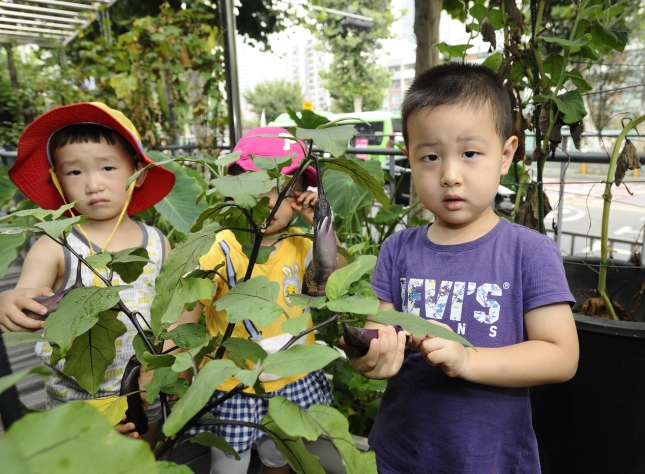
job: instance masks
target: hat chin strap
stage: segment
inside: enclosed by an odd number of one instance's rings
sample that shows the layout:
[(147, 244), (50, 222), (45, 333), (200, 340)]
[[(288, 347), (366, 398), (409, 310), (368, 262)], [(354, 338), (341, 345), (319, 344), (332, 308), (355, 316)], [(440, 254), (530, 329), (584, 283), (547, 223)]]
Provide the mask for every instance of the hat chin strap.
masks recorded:
[[(128, 189), (128, 195), (126, 201), (117, 221), (116, 225), (104, 244), (103, 248), (105, 251), (115, 234), (125, 215), (133, 194), (136, 184), (136, 180), (133, 180)], [(68, 204), (61, 186), (54, 171), (53, 166), (49, 171), (52, 181), (62, 199), (64, 204)], [(81, 233), (86, 239), (90, 250), (90, 256), (95, 254), (92, 243), (89, 237), (79, 224), (75, 225)], [(94, 286), (102, 286), (102, 282), (98, 275), (94, 275)], [(75, 216), (71, 208), (69, 211), (72, 216)], [(97, 271), (102, 270), (97, 268)]]

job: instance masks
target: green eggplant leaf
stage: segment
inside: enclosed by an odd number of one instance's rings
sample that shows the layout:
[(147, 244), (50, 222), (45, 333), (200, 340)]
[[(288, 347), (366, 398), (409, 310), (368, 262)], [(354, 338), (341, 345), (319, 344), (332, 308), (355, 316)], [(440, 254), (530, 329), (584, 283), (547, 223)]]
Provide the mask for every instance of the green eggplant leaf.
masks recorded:
[(562, 38), (554, 37), (537, 37), (536, 39), (550, 43), (554, 43), (564, 47), (580, 47), (589, 43), (592, 39), (592, 35), (588, 33), (575, 40), (571, 40)]
[(189, 349), (195, 348), (206, 344), (210, 339), (210, 335), (207, 329), (202, 325), (195, 323), (186, 323), (178, 326), (171, 331), (161, 334), (162, 339), (171, 340), (175, 343), (174, 344), (182, 348)]
[(48, 339), (53, 341), (60, 346), (61, 350), (67, 351), (70, 347), (74, 338), (92, 328), (99, 320), (99, 313), (113, 308), (120, 300), (119, 292), (132, 287), (124, 285), (108, 287), (84, 287), (73, 289), (61, 299), (56, 310), (46, 320), (44, 325)]
[(146, 391), (146, 400), (150, 405), (154, 402), (162, 387), (174, 384), (177, 380), (179, 376), (179, 373), (174, 371), (169, 367), (160, 367), (154, 371), (153, 377), (149, 384), (145, 385)]
[(52, 371), (48, 368), (44, 366), (37, 366), (30, 369), (16, 373), (4, 376), (0, 378), (0, 395), (9, 388), (17, 384), (21, 380), (25, 377), (30, 374), (39, 374), (45, 376), (52, 375)]
[(254, 207), (258, 201), (258, 198), (260, 194), (269, 192), (275, 186), (275, 182), (270, 178), (266, 171), (261, 170), (259, 171), (248, 172), (238, 176), (229, 175), (214, 179), (210, 182), (216, 191), (225, 196), (230, 197), (238, 204), (246, 209), (250, 209)]
[(330, 311), (337, 312), (363, 314), (375, 314), (378, 310), (380, 302), (376, 297), (373, 296), (357, 295), (346, 297), (334, 301), (330, 301), (327, 305), (327, 307)]
[(307, 412), (283, 396), (275, 396), (270, 399), (268, 413), (274, 421), (285, 433), (291, 437), (301, 437), (309, 441), (315, 441), (318, 437), (324, 433), (320, 426), (316, 422)]
[(106, 369), (114, 360), (116, 354), (115, 343), (116, 339), (125, 333), (127, 328), (117, 317), (116, 312), (107, 310), (99, 313), (97, 322), (91, 329), (75, 338), (66, 355), (66, 360), (63, 370), (64, 374), (76, 378), (79, 385), (93, 395), (97, 392), (105, 374)]
[(451, 330), (440, 325), (432, 322), (414, 314), (392, 310), (380, 311), (372, 316), (372, 321), (387, 325), (400, 326), (405, 330), (412, 334), (421, 335), (427, 334), (458, 342), (469, 347), (474, 347), (470, 342), (455, 333)]
[(375, 178), (368, 168), (369, 164), (361, 164), (349, 159), (321, 159), (320, 161), (325, 163), (328, 168), (334, 170), (343, 172), (350, 176), (355, 184), (361, 188), (369, 192), (373, 198), (380, 202), (384, 209), (390, 209), (390, 202), (384, 191), (382, 178), (383, 172), (377, 162), (378, 170), (374, 170), (382, 180)]
[(37, 223), (33, 225), (44, 232), (53, 239), (57, 239), (62, 233), (70, 231), (72, 226), (78, 224), (84, 224), (87, 220), (87, 216), (77, 216), (73, 217), (56, 220)]
[(307, 411), (309, 414), (325, 432), (327, 436), (337, 449), (340, 455), (347, 474), (360, 474), (368, 472), (377, 472), (375, 452), (361, 452), (356, 446), (349, 432), (349, 427), (348, 420), (338, 411), (326, 405), (312, 405)]
[(148, 445), (138, 440), (131, 439), (118, 433), (98, 410), (83, 401), (73, 401), (51, 410), (28, 414), (13, 424), (9, 430), (0, 438), (0, 444), (10, 443), (15, 454), (21, 458), (28, 467), (30, 473), (40, 473), (63, 472), (67, 474), (108, 473), (157, 473), (154, 456)]
[(329, 153), (335, 157), (339, 157), (344, 154), (349, 144), (350, 139), (357, 133), (353, 125), (343, 125), (339, 126), (320, 129), (313, 129), (296, 128), (296, 138), (303, 140), (312, 140), (315, 145), (322, 150)]
[(318, 309), (324, 307), (328, 299), (324, 296), (314, 297), (304, 294), (294, 294), (289, 296), (289, 300), (295, 305), (304, 308), (311, 308)]
[(44, 337), (37, 333), (27, 332), (9, 332), (7, 333), (3, 333), (1, 337), (3, 338), (5, 346), (8, 348), (16, 346), (27, 343), (50, 342), (48, 338)]
[(310, 453), (305, 446), (302, 438), (288, 436), (276, 423), (268, 412), (262, 421), (270, 436), (293, 470), (298, 474), (326, 474), (320, 463), (320, 458)]
[(249, 319), (261, 327), (267, 326), (283, 314), (283, 310), (276, 302), (279, 291), (279, 283), (270, 281), (265, 276), (258, 276), (246, 281), (238, 284), (232, 288), (216, 302), (216, 307), (217, 311), (227, 311), (227, 321), (234, 324), (245, 319)]
[(284, 332), (295, 336), (299, 335), (301, 331), (303, 331), (311, 320), (311, 313), (305, 311), (303, 314), (297, 317), (289, 319), (283, 322), (281, 327)]
[(146, 249), (142, 247), (136, 247), (117, 252), (114, 255), (112, 266), (114, 270), (120, 277), (122, 281), (129, 284), (137, 280), (142, 273), (145, 266), (151, 262), (149, 255)]
[(348, 292), (350, 284), (360, 279), (365, 274), (373, 269), (376, 263), (377, 257), (372, 255), (361, 255), (356, 258), (354, 262), (344, 267), (333, 272), (330, 276), (327, 282), (325, 291), (328, 298), (332, 301), (337, 300), (342, 296)]
[[(155, 205), (155, 209), (179, 231), (183, 233), (187, 233), (192, 223), (206, 207), (206, 203), (202, 201), (195, 203), (196, 198), (202, 191), (195, 178), (189, 175), (185, 168), (178, 164), (173, 162), (166, 164), (167, 168), (174, 173), (176, 177), (176, 181), (170, 193)], [(166, 157), (163, 153), (157, 152), (150, 157), (156, 160), (159, 155)]]
[(270, 355), (264, 360), (263, 367), (263, 372), (277, 375), (282, 377), (286, 377), (305, 373), (321, 369), (333, 361), (340, 357), (340, 353), (336, 350), (330, 347), (323, 345), (316, 344), (307, 346), (303, 345), (296, 345), (284, 351), (280, 351)]
[[(202, 228), (199, 232), (188, 234), (182, 242), (172, 250), (162, 265), (162, 272), (155, 280), (155, 296), (151, 308), (151, 325), (155, 336), (159, 336), (167, 327), (176, 322), (183, 311), (183, 305), (185, 300), (181, 294), (185, 287), (184, 276), (199, 266), (199, 258), (207, 252), (215, 241), (216, 233), (221, 226), (217, 223), (212, 223)], [(207, 299), (213, 297), (211, 292)], [(203, 288), (199, 285), (198, 289)]]
[(212, 360), (203, 367), (186, 393), (174, 406), (170, 415), (163, 426), (163, 431), (166, 436), (171, 436), (175, 434), (195, 415), (204, 407), (217, 387), (230, 377), (238, 373), (240, 370), (231, 360)]
[(231, 337), (223, 343), (227, 351), (236, 355), (242, 360), (249, 360), (253, 362), (266, 359), (268, 355), (264, 349), (258, 344), (256, 342), (241, 338)]
[(190, 442), (198, 444), (209, 447), (214, 447), (222, 451), (230, 454), (234, 456), (236, 460), (240, 461), (240, 457), (236, 450), (226, 441), (222, 438), (218, 437), (213, 434), (209, 432), (202, 432), (188, 439)]

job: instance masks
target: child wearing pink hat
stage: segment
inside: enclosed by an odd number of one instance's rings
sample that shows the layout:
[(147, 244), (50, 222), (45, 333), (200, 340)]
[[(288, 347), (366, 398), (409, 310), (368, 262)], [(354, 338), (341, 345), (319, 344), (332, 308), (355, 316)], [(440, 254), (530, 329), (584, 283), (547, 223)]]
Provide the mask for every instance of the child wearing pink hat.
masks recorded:
[[(267, 228), (262, 245), (276, 247), (265, 264), (255, 264), (252, 277), (261, 276), (281, 284), (278, 301), (285, 314), (268, 326), (260, 327), (248, 319), (236, 324), (232, 337), (246, 338), (258, 343), (270, 354), (279, 350), (292, 336), (282, 331), (281, 326), (285, 319), (300, 316), (304, 311), (289, 300), (290, 295), (301, 293), (305, 269), (311, 259), (312, 241), (301, 236), (277, 241), (277, 235), (284, 233), (302, 233), (298, 228), (289, 227), (295, 212), (300, 213), (312, 226), (317, 192), (306, 189), (317, 185), (317, 175), (314, 167), (307, 167), (291, 196), (283, 200), (274, 218)], [(264, 467), (263, 472), (289, 473), (289, 465), (272, 440), (262, 431), (239, 425), (220, 425), (197, 428), (190, 433), (210, 430), (230, 443), (240, 455), (241, 460), (237, 462), (233, 456), (211, 447), (211, 473), (247, 473), (250, 457), (250, 448), (255, 444)], [(215, 278), (216, 290), (212, 301), (206, 302), (206, 322), (211, 335), (223, 334), (228, 324), (225, 311), (216, 311), (215, 304), (239, 279), (244, 277), (249, 261), (232, 231), (219, 232), (216, 241), (207, 254), (200, 258), (200, 267), (211, 270), (224, 262), (224, 267)], [(240, 174), (257, 170), (252, 157), (262, 157), (269, 159), (296, 153), (291, 165), (282, 168), (281, 173), (287, 175), (295, 172), (304, 156), (305, 145), (294, 141), (285, 129), (271, 127), (252, 129), (242, 137), (233, 151), (242, 151), (242, 156), (228, 167), (229, 174)], [(314, 404), (331, 404), (333, 400), (332, 389), (321, 370), (289, 377), (262, 374), (260, 378), (268, 394), (285, 397), (303, 408), (307, 408)], [(268, 410), (269, 399), (235, 395), (212, 410), (212, 414), (219, 419), (241, 420), (260, 424)], [(233, 377), (219, 386), (212, 399), (218, 398), (238, 385), (239, 381)], [(276, 186), (271, 191), (259, 197), (269, 197), (269, 208), (274, 209), (279, 192)], [(308, 345), (316, 343), (313, 333), (309, 333), (296, 343)], [(284, 137), (259, 137), (260, 134), (284, 135)], [(346, 264), (344, 258), (339, 257), (338, 267)], [(195, 322), (183, 317), (181, 322)]]

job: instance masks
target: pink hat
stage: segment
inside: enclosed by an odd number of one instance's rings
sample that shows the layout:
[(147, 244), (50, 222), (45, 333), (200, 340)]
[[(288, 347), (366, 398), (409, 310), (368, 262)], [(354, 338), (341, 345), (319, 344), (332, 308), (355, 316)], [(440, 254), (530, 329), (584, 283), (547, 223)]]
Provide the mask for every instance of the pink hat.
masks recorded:
[[(298, 168), (300, 163), (304, 156), (304, 151), (307, 145), (301, 141), (297, 142), (286, 137), (291, 135), (286, 129), (275, 127), (259, 127), (246, 132), (234, 148), (233, 152), (239, 151), (243, 153), (238, 160), (228, 165), (228, 170), (234, 163), (246, 171), (255, 171), (260, 170), (254, 164), (251, 155), (269, 159), (288, 155), (295, 152), (297, 155), (292, 161), (292, 165), (281, 168), (281, 173), (285, 175), (293, 174)], [(307, 186), (317, 187), (317, 175), (316, 171), (312, 166), (308, 166), (304, 171), (304, 177), (306, 178)], [(285, 138), (254, 136), (260, 134), (271, 134), (276, 135), (283, 134)]]

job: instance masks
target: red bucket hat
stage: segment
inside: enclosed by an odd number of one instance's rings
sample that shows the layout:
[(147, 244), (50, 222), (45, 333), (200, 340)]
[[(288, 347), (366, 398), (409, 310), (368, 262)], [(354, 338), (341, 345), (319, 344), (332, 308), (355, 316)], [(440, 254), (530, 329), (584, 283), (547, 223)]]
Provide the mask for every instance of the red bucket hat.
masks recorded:
[[(118, 133), (126, 139), (137, 153), (144, 165), (155, 163), (144, 154), (139, 135), (131, 121), (122, 113), (98, 102), (80, 103), (55, 108), (39, 117), (26, 128), (19, 139), (16, 163), (9, 169), (9, 177), (25, 196), (44, 209), (57, 209), (65, 203), (50, 179), (49, 170), (52, 166), (49, 153), (49, 140), (56, 131), (73, 124), (86, 123), (102, 125)], [(127, 212), (132, 215), (151, 207), (163, 199), (171, 190), (175, 182), (175, 174), (160, 165), (148, 169), (148, 175), (142, 185), (134, 190)]]
[[(281, 168), (281, 173), (285, 175), (293, 174), (297, 170), (304, 155), (305, 143), (301, 141), (296, 142), (295, 140), (287, 138), (292, 136), (286, 129), (275, 127), (259, 127), (246, 132), (234, 148), (233, 152), (239, 151), (243, 153), (238, 160), (228, 165), (227, 170), (234, 164), (239, 166), (246, 171), (255, 171), (259, 170), (253, 162), (251, 155), (268, 158), (267, 159), (279, 157), (291, 154), (295, 152), (297, 155), (292, 161), (292, 165)], [(317, 174), (315, 168), (308, 166), (303, 173), (308, 186), (317, 187)], [(263, 134), (283, 135), (286, 138), (270, 137), (265, 137), (253, 136)]]

